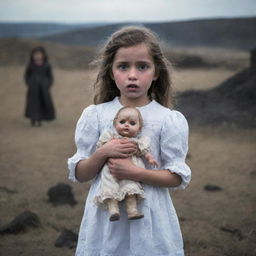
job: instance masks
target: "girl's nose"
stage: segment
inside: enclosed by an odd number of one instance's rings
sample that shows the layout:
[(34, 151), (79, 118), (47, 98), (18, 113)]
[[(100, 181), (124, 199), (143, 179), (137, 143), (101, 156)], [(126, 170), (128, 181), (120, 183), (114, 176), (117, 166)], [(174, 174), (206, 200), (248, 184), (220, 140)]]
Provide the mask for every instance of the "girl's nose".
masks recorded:
[(128, 73), (129, 77), (128, 75), (129, 80), (136, 80), (137, 78), (137, 73), (135, 68), (131, 68), (129, 71), (129, 75)]

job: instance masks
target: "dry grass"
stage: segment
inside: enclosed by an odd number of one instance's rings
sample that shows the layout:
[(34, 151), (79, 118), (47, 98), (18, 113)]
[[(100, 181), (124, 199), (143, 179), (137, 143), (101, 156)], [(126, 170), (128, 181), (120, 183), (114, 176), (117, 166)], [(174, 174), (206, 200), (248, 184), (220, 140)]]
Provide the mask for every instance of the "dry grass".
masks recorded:
[[(163, 44), (162, 47), (166, 57), (172, 61), (176, 64), (182, 64), (186, 66), (186, 60), (188, 61), (190, 57), (197, 57), (190, 64), (189, 68), (196, 68), (198, 64), (199, 66), (201, 61), (204, 63), (206, 68), (213, 67), (223, 68), (227, 68), (232, 70), (236, 70), (242, 69), (249, 66), (249, 59), (250, 54), (248, 51), (240, 50), (236, 49), (236, 50), (232, 49), (211, 47), (173, 47), (168, 44)], [(194, 66), (192, 65), (194, 62)]]
[(184, 91), (189, 89), (200, 90), (207, 90), (212, 88), (224, 81), (231, 76), (232, 76), (237, 72), (233, 70), (221, 69), (223, 68), (219, 69), (207, 69), (203, 70), (199, 69), (192, 69), (177, 70), (173, 73), (174, 79), (174, 87), (176, 91)]
[[(22, 211), (28, 209), (38, 214), (42, 224), (41, 228), (31, 230), (23, 234), (2, 236), (0, 242), (0, 254), (9, 256), (20, 255), (73, 255), (74, 251), (65, 248), (59, 249), (54, 247), (54, 243), (63, 227), (78, 232), (84, 206), (84, 200), (90, 184), (73, 184), (67, 180), (67, 172), (66, 161), (75, 151), (73, 140), (75, 124), (83, 108), (92, 102), (92, 83), (95, 73), (90, 71), (75, 71), (55, 69), (55, 83), (52, 91), (57, 111), (57, 120), (51, 123), (46, 123), (40, 128), (31, 128), (29, 122), (23, 118), (23, 113), (26, 89), (22, 79), (24, 67), (6, 67), (0, 69), (1, 88), (0, 93), (1, 106), (0, 111), (1, 132), (0, 165), (0, 188), (7, 188), (18, 193), (7, 193), (4, 189), (0, 189), (0, 210), (1, 214), (0, 225), (7, 223)], [(256, 132), (252, 131), (202, 128), (191, 130), (190, 141), (190, 157), (188, 162), (192, 169), (193, 175), (191, 184), (187, 190), (173, 192), (173, 197), (182, 228), (187, 256), (230, 256), (255, 255), (256, 224), (255, 215), (255, 199), (256, 160), (255, 156), (256, 140)], [(221, 69), (217, 70), (178, 71), (176, 81), (176, 86), (178, 90), (211, 88), (229, 76), (233, 72)], [(78, 204), (73, 208), (69, 206), (54, 207), (47, 202), (47, 189), (59, 182), (71, 183)], [(239, 240), (239, 236), (219, 230), (221, 226), (230, 226), (241, 231), (243, 239)], [(203, 186), (210, 183), (223, 187), (220, 192), (205, 192)]]

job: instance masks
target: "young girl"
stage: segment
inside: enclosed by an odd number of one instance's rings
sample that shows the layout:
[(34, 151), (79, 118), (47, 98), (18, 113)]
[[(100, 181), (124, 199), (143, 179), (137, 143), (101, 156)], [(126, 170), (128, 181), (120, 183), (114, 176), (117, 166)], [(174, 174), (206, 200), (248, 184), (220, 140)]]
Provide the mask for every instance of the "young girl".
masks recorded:
[(55, 119), (55, 112), (51, 96), (49, 90), (53, 82), (53, 78), (52, 74), (51, 67), (48, 63), (47, 53), (43, 47), (40, 46), (35, 48), (31, 51), (30, 62), (27, 67), (25, 73), (25, 81), (28, 88), (27, 92), (25, 112), (25, 117), (30, 118), (32, 126), (41, 126), (41, 121), (45, 120), (49, 121)]
[[(168, 188), (179, 188), (184, 189), (190, 181), (191, 173), (185, 162), (188, 146), (188, 128), (187, 121), (181, 113), (169, 109), (172, 92), (167, 60), (163, 56), (156, 36), (148, 29), (136, 27), (126, 27), (113, 34), (103, 50), (102, 57), (102, 62), (95, 86), (98, 90), (95, 97), (95, 104), (86, 108), (79, 119), (76, 130), (75, 137), (77, 148), (76, 154), (67, 161), (70, 170), (69, 179), (82, 182), (93, 180), (87, 199), (83, 218), (81, 223), (76, 255), (97, 256), (157, 256), (179, 256), (184, 255), (182, 237), (177, 216), (170, 196)], [(108, 219), (108, 213), (95, 205), (93, 200), (100, 187), (100, 177), (99, 172), (106, 161), (112, 175), (119, 180), (128, 179), (141, 182), (146, 195), (146, 200), (142, 200), (139, 206), (145, 217), (139, 220), (127, 220), (123, 205), (121, 205), (120, 221), (111, 223)], [(145, 161), (145, 168), (134, 165), (129, 157), (137, 151), (137, 147), (134, 143), (123, 140), (111, 140), (100, 147), (96, 149), (97, 141), (103, 132), (112, 128), (113, 119), (118, 110), (124, 106), (136, 107), (140, 110), (144, 123), (141, 133), (151, 139), (151, 153), (159, 164), (158, 169), (154, 169)]]
[[(110, 172), (107, 164), (105, 164), (101, 171), (101, 183), (99, 192), (95, 198), (95, 201), (97, 205), (106, 207), (110, 214), (110, 221), (115, 221), (120, 219), (119, 201), (120, 202), (124, 200), (127, 214), (129, 220), (139, 219), (144, 217), (143, 213), (139, 213), (137, 206), (139, 199), (144, 199), (144, 192), (140, 183), (132, 180), (117, 180)], [(146, 159), (151, 166), (158, 166), (158, 164), (150, 153), (150, 139), (145, 136), (140, 136), (140, 132), (143, 126), (143, 122), (142, 117), (138, 109), (130, 107), (122, 107), (117, 113), (114, 119), (113, 124), (116, 132), (106, 131), (100, 137), (97, 146), (99, 147), (111, 140), (123, 139), (132, 141), (137, 145), (138, 149), (136, 153), (131, 156), (131, 159), (134, 164), (141, 167), (145, 167), (142, 160), (142, 156)]]

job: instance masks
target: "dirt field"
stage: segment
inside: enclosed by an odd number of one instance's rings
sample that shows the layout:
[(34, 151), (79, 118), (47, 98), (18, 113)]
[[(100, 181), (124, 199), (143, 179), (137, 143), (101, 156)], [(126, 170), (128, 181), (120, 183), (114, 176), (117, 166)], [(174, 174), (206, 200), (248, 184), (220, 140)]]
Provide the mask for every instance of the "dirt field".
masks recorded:
[[(45, 255), (52, 256), (61, 255), (66, 256), (74, 254), (74, 249), (57, 248), (53, 245), (63, 228), (78, 232), (84, 206), (84, 201), (90, 184), (77, 184), (67, 181), (66, 159), (73, 154), (75, 150), (73, 139), (75, 124), (83, 108), (92, 102), (91, 97), (92, 93), (91, 84), (95, 74), (91, 71), (74, 71), (54, 69), (55, 83), (52, 91), (57, 111), (57, 120), (50, 123), (45, 123), (39, 128), (31, 127), (28, 120), (23, 118), (26, 88), (22, 80), (24, 67), (6, 67), (0, 69), (0, 99), (1, 103), (0, 112), (0, 137), (1, 141), (0, 154), (0, 226), (6, 224), (24, 210), (29, 210), (37, 214), (41, 221), (41, 227), (32, 229), (25, 233), (1, 236), (0, 243), (0, 255), (6, 256), (25, 255)], [(173, 192), (172, 194), (184, 237), (186, 256), (249, 256), (256, 255), (256, 220), (255, 216), (256, 188), (255, 184), (256, 176), (256, 130), (230, 130), (226, 127), (211, 129), (193, 127), (190, 132), (190, 146), (188, 162), (192, 169), (192, 181), (187, 190)], [(176, 73), (176, 89), (183, 90), (194, 88), (199, 89), (207, 89), (213, 87), (234, 73), (220, 68), (211, 70), (193, 70), (180, 71)], [(75, 207), (63, 206), (54, 207), (48, 201), (47, 190), (60, 182), (71, 184), (78, 203)], [(223, 190), (212, 192), (203, 190), (206, 184), (218, 185)]]

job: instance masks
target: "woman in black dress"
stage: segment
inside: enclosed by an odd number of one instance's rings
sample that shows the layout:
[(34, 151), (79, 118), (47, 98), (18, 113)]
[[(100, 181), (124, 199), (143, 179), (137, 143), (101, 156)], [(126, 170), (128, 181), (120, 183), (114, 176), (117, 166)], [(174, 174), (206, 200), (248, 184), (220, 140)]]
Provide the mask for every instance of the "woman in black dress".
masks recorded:
[(25, 81), (28, 88), (27, 93), (25, 113), (25, 117), (30, 118), (32, 126), (41, 126), (41, 121), (45, 120), (49, 121), (55, 119), (55, 112), (53, 102), (50, 93), (50, 88), (53, 82), (53, 77), (51, 67), (48, 62), (48, 58), (45, 49), (40, 46), (33, 49), (30, 56), (30, 62), (27, 67), (25, 73)]

